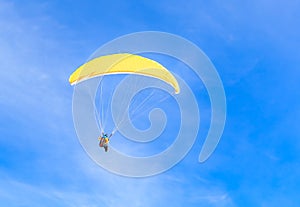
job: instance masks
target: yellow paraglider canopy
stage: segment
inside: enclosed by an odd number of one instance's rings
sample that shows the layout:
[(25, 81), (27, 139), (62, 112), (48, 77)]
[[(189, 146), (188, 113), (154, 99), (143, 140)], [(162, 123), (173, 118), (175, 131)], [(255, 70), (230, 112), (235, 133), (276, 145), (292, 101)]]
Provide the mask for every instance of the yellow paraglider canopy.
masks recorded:
[(149, 76), (160, 79), (171, 85), (174, 89), (177, 95), (180, 91), (179, 85), (175, 77), (163, 66), (159, 63), (153, 60), (137, 55), (130, 54), (126, 53), (121, 53), (119, 54), (115, 54), (103, 56), (93, 59), (86, 63), (82, 65), (70, 76), (69, 81), (71, 85), (73, 85), (88, 79), (99, 76), (113, 74), (137, 74), (147, 76)]

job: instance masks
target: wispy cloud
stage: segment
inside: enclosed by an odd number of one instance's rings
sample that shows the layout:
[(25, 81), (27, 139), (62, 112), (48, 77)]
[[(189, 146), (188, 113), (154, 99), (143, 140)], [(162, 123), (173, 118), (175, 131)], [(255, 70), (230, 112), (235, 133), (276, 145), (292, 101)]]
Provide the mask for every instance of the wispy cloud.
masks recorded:
[(79, 206), (99, 206), (99, 203), (103, 204), (107, 207), (107, 202), (105, 196), (100, 193), (96, 194), (88, 192), (84, 189), (74, 187), (72, 188), (59, 187), (39, 184), (32, 184), (22, 181), (17, 180), (10, 177), (1, 173), (1, 177), (6, 179), (1, 179), (0, 183), (1, 185), (0, 192), (0, 201), (1, 205), (14, 206), (53, 206), (68, 206), (72, 207)]
[[(22, 16), (23, 14), (18, 13), (15, 3), (1, 2), (1, 9), (0, 24), (1, 28), (0, 37), (1, 46), (0, 51), (0, 86), (2, 91), (0, 97), (0, 103), (3, 110), (12, 110), (19, 116), (14, 116), (15, 119), (35, 120), (44, 121), (48, 124), (52, 122), (54, 118), (64, 119), (65, 122), (68, 112), (67, 108), (70, 104), (70, 92), (61, 88), (66, 86), (68, 74), (66, 70), (69, 66), (57, 57), (58, 53), (54, 55), (57, 50), (56, 46), (60, 43), (47, 35), (51, 30), (56, 28), (57, 25), (46, 16), (41, 16), (30, 19)], [(48, 115), (40, 119), (44, 114)]]

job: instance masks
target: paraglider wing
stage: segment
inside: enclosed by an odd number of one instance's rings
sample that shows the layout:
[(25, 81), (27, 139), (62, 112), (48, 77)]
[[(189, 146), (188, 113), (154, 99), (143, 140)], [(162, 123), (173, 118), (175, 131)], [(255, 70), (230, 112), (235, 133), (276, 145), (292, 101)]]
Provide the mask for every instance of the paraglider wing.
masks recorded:
[(115, 54), (97, 57), (82, 65), (70, 76), (69, 81), (71, 85), (73, 85), (88, 79), (99, 76), (113, 74), (135, 74), (154, 77), (164, 81), (169, 84), (174, 88), (176, 94), (178, 94), (180, 91), (179, 85), (175, 77), (163, 66), (159, 63), (153, 60), (137, 55), (130, 54), (126, 53), (121, 53), (119, 54)]

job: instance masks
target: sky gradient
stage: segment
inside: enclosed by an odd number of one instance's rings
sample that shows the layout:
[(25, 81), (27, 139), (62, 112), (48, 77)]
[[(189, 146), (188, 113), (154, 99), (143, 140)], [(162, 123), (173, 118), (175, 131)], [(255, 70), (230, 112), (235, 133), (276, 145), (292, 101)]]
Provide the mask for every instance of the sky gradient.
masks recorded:
[[(300, 202), (299, 194), (300, 190), (300, 155), (299, 124), (300, 118), (299, 66), (300, 62), (300, 29), (300, 0), (278, 1), (263, 0), (241, 1), (230, 0), (226, 1), (104, 1), (38, 1), (32, 0), (25, 2), (0, 0), (0, 193), (0, 206), (103, 206), (108, 207), (131, 206), (161, 206), (248, 207), (259, 206), (263, 207), (298, 206)], [(181, 36), (193, 42), (205, 52), (217, 69), (224, 85), (227, 101), (227, 118), (224, 133), (216, 150), (206, 162), (198, 163), (198, 156), (209, 127), (210, 115), (209, 109), (210, 105), (209, 98), (203, 85), (194, 89), (201, 112), (201, 121), (200, 130), (196, 142), (185, 158), (174, 167), (163, 173), (152, 177), (135, 179), (119, 176), (106, 171), (94, 163), (81, 147), (74, 129), (72, 117), (72, 103), (73, 87), (68, 84), (69, 75), (91, 55), (98, 47), (115, 38), (129, 33), (149, 30), (168, 32)], [(196, 80), (187, 74), (188, 81), (192, 86)]]

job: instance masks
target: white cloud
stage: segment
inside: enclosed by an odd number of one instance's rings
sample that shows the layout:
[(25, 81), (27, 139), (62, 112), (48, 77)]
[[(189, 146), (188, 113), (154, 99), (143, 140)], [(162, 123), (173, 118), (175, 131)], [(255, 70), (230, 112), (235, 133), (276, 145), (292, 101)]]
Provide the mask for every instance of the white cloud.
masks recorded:
[(101, 193), (97, 194), (91, 194), (79, 188), (73, 188), (63, 189), (58, 187), (44, 186), (40, 184), (32, 184), (14, 179), (13, 178), (3, 174), (0, 172), (2, 178), (0, 182), (1, 186), (0, 191), (0, 204), (8, 206), (68, 206), (72, 207), (79, 206), (98, 206), (99, 203), (106, 204), (106, 198)]
[(228, 194), (220, 192), (218, 193), (212, 192), (205, 195), (198, 195), (200, 196), (195, 195), (190, 197), (190, 201), (191, 199), (193, 203), (196, 203), (207, 206), (224, 207), (232, 207), (236, 206), (232, 201)]
[(71, 102), (71, 92), (67, 90), (67, 69), (71, 67), (58, 58), (59, 52), (63, 53), (63, 51), (57, 51), (59, 42), (55, 40), (50, 36), (51, 30), (57, 29), (56, 23), (46, 16), (39, 16), (32, 18), (27, 17), (23, 14), (20, 14), (15, 4), (5, 2), (1, 2), (2, 15), (0, 17), (0, 25), (1, 29), (0, 36), (0, 85), (1, 89), (0, 102), (3, 111), (11, 110), (14, 114), (19, 114), (13, 118), (29, 121), (44, 121), (48, 124), (53, 123), (53, 119), (62, 120), (66, 121), (67, 112)]

